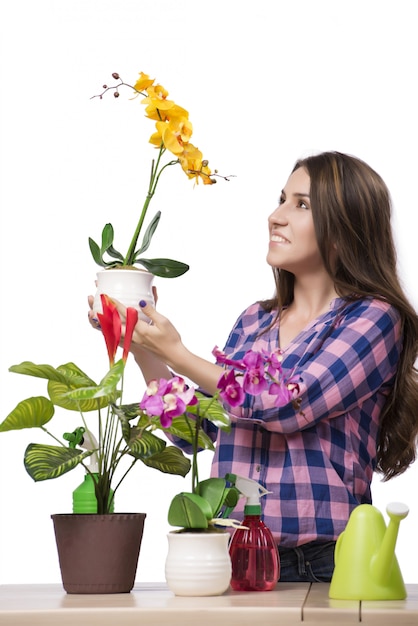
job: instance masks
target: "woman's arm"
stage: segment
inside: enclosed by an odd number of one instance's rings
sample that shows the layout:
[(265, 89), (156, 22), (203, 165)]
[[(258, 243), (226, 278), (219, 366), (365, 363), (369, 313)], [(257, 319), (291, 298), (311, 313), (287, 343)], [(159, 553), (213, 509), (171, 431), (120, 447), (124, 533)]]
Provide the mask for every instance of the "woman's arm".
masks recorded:
[[(141, 308), (151, 323), (139, 319), (133, 333), (131, 350), (147, 381), (153, 378), (171, 378), (171, 370), (189, 379), (210, 394), (216, 394), (218, 381), (223, 371), (222, 367), (204, 359), (189, 351), (183, 344), (179, 333), (169, 320), (158, 312), (150, 305), (146, 304)], [(121, 303), (115, 302), (124, 323), (126, 309)]]

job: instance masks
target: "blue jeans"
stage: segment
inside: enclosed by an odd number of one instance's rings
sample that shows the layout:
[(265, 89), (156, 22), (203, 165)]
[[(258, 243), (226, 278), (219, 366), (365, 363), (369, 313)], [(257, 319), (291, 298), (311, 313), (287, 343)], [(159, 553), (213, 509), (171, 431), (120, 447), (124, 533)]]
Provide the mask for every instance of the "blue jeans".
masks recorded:
[(280, 582), (330, 582), (331, 580), (334, 568), (334, 556), (335, 542), (313, 542), (293, 548), (285, 548), (279, 546), (280, 564)]

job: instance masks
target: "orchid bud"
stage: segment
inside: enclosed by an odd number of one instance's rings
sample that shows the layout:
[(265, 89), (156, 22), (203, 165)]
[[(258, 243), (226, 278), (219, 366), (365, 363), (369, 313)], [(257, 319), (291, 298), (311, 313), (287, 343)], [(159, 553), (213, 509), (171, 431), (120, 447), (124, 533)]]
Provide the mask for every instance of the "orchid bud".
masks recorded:
[(117, 72), (113, 72), (115, 73), (112, 73), (112, 77), (116, 80), (118, 80), (120, 77), (118, 73)]
[(118, 91), (115, 91), (113, 95), (114, 95), (115, 98), (118, 98), (120, 94), (119, 93)]

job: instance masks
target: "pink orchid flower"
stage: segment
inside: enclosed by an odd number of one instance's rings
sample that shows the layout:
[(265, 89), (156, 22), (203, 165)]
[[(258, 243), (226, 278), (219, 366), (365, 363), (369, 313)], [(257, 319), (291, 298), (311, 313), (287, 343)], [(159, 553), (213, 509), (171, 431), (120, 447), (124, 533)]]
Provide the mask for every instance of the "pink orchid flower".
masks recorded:
[(183, 414), (189, 406), (195, 405), (198, 401), (195, 395), (195, 390), (187, 386), (182, 378), (178, 377), (174, 377), (169, 380), (163, 379), (150, 381), (143, 397), (140, 403), (140, 408), (148, 413), (148, 415), (159, 417), (161, 425), (165, 428), (170, 428), (173, 418)]

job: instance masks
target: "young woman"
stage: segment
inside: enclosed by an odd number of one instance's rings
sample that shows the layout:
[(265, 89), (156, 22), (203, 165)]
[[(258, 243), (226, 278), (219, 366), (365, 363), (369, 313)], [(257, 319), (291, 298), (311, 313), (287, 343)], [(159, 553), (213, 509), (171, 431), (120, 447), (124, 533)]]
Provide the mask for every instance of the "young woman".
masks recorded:
[[(275, 298), (253, 304), (240, 315), (223, 349), (234, 359), (241, 359), (247, 350), (283, 350), (283, 368), (300, 376), (299, 409), (291, 403), (278, 409), (269, 393), (247, 397), (242, 407), (228, 408), (232, 421), (231, 433), (213, 432), (217, 442), (211, 475), (224, 476), (228, 471), (257, 480), (272, 493), (262, 500), (264, 519), (278, 542), (281, 561), (281, 581), (330, 581), (333, 571), (335, 542), (356, 505), (371, 502), (371, 480), (375, 469), (388, 479), (405, 471), (415, 458), (418, 432), (418, 381), (414, 366), (418, 349), (418, 318), (400, 285), (390, 221), (391, 206), (388, 190), (380, 176), (363, 161), (335, 151), (312, 156), (297, 162), (281, 194), (278, 207), (269, 217), (269, 244), (267, 262), (272, 266), (276, 285)], [(168, 319), (143, 302), (152, 324), (139, 320), (134, 335), (134, 356), (146, 380), (171, 376), (171, 370), (192, 380), (209, 394), (214, 394), (223, 368), (189, 351)]]

